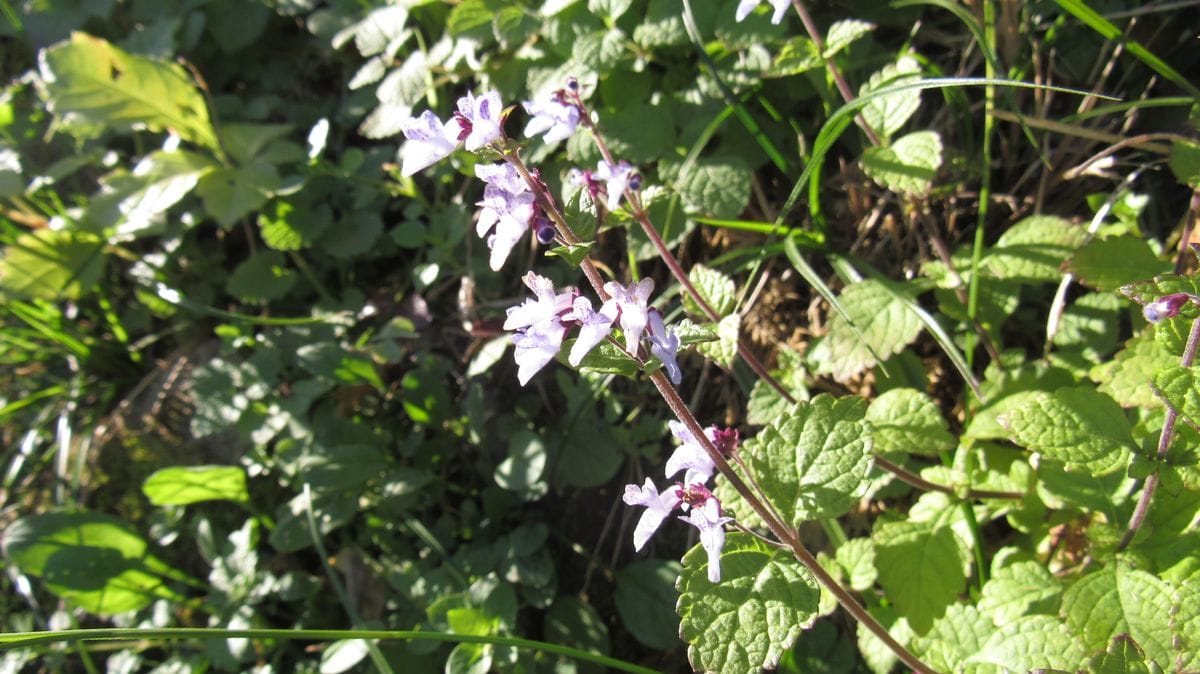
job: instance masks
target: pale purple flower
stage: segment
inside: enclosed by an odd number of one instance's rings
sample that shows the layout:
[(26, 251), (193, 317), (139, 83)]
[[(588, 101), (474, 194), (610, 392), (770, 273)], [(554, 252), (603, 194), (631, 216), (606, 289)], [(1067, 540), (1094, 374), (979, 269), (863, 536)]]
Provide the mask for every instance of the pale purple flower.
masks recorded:
[(561, 347), (565, 331), (561, 324), (553, 323), (541, 324), (513, 334), (511, 339), (514, 346), (514, 358), (518, 366), (518, 380), (521, 386), (525, 386), (533, 376), (555, 358)]
[(485, 93), (477, 98), (468, 92), (465, 96), (458, 99), (457, 104), (458, 113), (456, 117), (467, 132), (464, 145), (468, 151), (474, 151), (499, 139), (502, 135), (500, 118), (503, 108), (499, 93), (493, 90)]
[(577, 321), (580, 325), (579, 334), (568, 356), (568, 361), (572, 366), (577, 367), (586, 355), (590, 351), (610, 334), (617, 315), (617, 308), (615, 302), (609, 301), (604, 303), (598, 312), (593, 310), (591, 302), (585, 297), (580, 296), (575, 298), (572, 311), (563, 316), (563, 321)]
[(640, 551), (670, 513), (682, 503), (683, 489), (677, 485), (670, 487), (660, 494), (651, 480), (647, 477), (644, 484), (641, 488), (633, 484), (626, 485), (623, 499), (626, 504), (634, 506), (643, 506), (647, 508), (637, 523), (634, 533), (635, 550)]
[(456, 117), (444, 124), (432, 111), (426, 110), (420, 117), (412, 118), (402, 123), (402, 130), (408, 141), (402, 146), (400, 153), (402, 160), (402, 175), (411, 176), (448, 156), (457, 148), (462, 128)]
[(487, 184), (514, 194), (530, 191), (528, 185), (514, 166), (505, 162), (500, 162), (489, 164), (476, 164), (475, 169), (476, 176)]
[(648, 312), (650, 329), (648, 334), (651, 345), (651, 354), (662, 362), (672, 383), (676, 385), (680, 384), (682, 375), (675, 356), (680, 346), (680, 340), (673, 330), (665, 326), (660, 312), (651, 307)]
[[(708, 571), (707, 576), (710, 582), (717, 583), (721, 580), (720, 556), (725, 540), (724, 524), (730, 522), (733, 518), (721, 516), (721, 507), (718, 499), (709, 492), (697, 507), (691, 508), (687, 515), (679, 516), (679, 519), (697, 528), (701, 545), (705, 549), (708, 559)], [(690, 485), (687, 489), (689, 498), (696, 489)], [(709, 491), (701, 487), (704, 492)]]
[(617, 207), (626, 189), (631, 187), (635, 190), (638, 182), (634, 167), (626, 161), (621, 161), (614, 165), (604, 160), (600, 160), (597, 165), (597, 169), (593, 175), (596, 180), (604, 182), (606, 186), (606, 207), (611, 211)]
[[(670, 479), (681, 470), (685, 470), (684, 483), (689, 484), (704, 484), (711, 478), (716, 469), (714, 462), (699, 442), (682, 422), (671, 420), (668, 425), (672, 433), (682, 444), (676, 448), (665, 465), (665, 476)], [(710, 440), (714, 440), (717, 430), (714, 425), (704, 431)]]
[(498, 271), (503, 265), (511, 251), (528, 230), (535, 214), (534, 195), (529, 192), (511, 193), (493, 185), (488, 185), (485, 189), (483, 200), (476, 204), (482, 207), (477, 222), (477, 234), (486, 240), (487, 245), (490, 250), (489, 265), (493, 271)]
[(607, 282), (604, 287), (619, 309), (619, 322), (625, 337), (627, 351), (636, 357), (638, 351), (638, 344), (649, 320), (647, 303), (655, 282), (650, 278), (645, 278), (636, 284), (632, 283), (627, 287), (615, 282)]
[(580, 111), (577, 105), (566, 102), (564, 94), (561, 89), (540, 101), (527, 101), (523, 103), (525, 110), (532, 116), (524, 131), (526, 137), (544, 133), (543, 140), (547, 144), (566, 139), (574, 133), (580, 118)]
[(504, 329), (518, 331), (511, 337), (515, 348), (514, 356), (518, 366), (518, 381), (523, 386), (558, 354), (567, 329), (560, 318), (570, 310), (576, 291), (572, 289), (560, 293), (555, 290), (553, 282), (532, 272), (528, 272), (522, 279), (535, 295), (533, 299), (527, 299), (520, 305), (508, 309)]
[[(771, 20), (773, 24), (780, 24), (787, 10), (791, 3), (790, 0), (768, 0), (774, 11)], [(741, 0), (736, 10), (735, 17), (738, 22), (743, 20), (760, 4), (762, 0)]]

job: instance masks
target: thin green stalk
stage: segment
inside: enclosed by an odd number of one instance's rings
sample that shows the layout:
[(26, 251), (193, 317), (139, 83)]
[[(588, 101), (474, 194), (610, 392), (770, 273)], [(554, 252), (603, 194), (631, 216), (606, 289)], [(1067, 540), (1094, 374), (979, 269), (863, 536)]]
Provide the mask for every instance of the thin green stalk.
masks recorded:
[[(352, 625), (357, 629), (362, 625), (361, 620), (337, 572), (330, 565), (328, 552), (324, 545), (313, 511), (311, 490), (309, 485), (306, 481), (303, 487), (305, 514), (311, 539), (318, 553), (324, 571), (351, 621)], [(371, 659), (378, 671), (384, 674), (394, 674), (387, 660), (379, 649), (374, 640), (366, 638), (365, 642)]]
[(634, 674), (660, 674), (655, 670), (614, 658), (593, 653), (569, 646), (513, 637), (457, 634), (411, 630), (255, 629), (177, 628), (146, 629), (142, 628), (101, 628), (72, 630), (29, 632), (0, 633), (0, 652), (15, 649), (50, 644), (89, 641), (118, 641), (127, 642), (150, 641), (227, 639), (333, 641), (350, 639), (416, 641), (489, 644), (565, 656), (580, 661), (589, 662)]

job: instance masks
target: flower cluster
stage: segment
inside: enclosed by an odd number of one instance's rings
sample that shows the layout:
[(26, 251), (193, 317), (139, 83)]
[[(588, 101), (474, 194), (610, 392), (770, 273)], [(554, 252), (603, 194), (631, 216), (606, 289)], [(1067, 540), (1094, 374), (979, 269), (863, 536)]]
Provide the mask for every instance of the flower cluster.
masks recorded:
[[(774, 10), (771, 20), (773, 24), (780, 24), (790, 4), (790, 0), (768, 0)], [(745, 19), (763, 0), (741, 0), (736, 10), (735, 19), (740, 22)]]
[[(567, 179), (574, 184), (586, 188), (593, 203), (602, 203), (608, 211), (614, 210), (627, 189), (639, 190), (641, 179), (632, 165), (625, 161), (610, 163), (604, 160), (599, 160), (596, 171), (572, 169)], [(604, 187), (604, 202), (599, 200), (602, 182)]]
[[(670, 514), (678, 508), (685, 512), (679, 519), (697, 528), (701, 544), (708, 557), (708, 578), (712, 583), (720, 582), (720, 553), (725, 541), (724, 524), (733, 519), (723, 515), (720, 501), (705, 485), (717, 469), (710, 456), (682, 422), (671, 421), (669, 425), (673, 435), (682, 443), (668, 459), (665, 470), (667, 479), (684, 470), (684, 481), (671, 486), (660, 493), (651, 479), (647, 478), (641, 487), (633, 484), (626, 485), (623, 500), (627, 505), (646, 507), (635, 528), (634, 535), (635, 550), (640, 550)], [(737, 448), (737, 431), (721, 430), (714, 426), (706, 429), (705, 434), (713, 445), (726, 453)]]
[(568, 363), (577, 367), (591, 350), (611, 334), (614, 324), (619, 325), (625, 338), (625, 348), (630, 355), (637, 357), (643, 339), (648, 342), (651, 354), (661, 361), (674, 384), (681, 382), (681, 372), (677, 363), (677, 351), (681, 343), (673, 330), (665, 325), (660, 312), (647, 304), (655, 283), (649, 278), (625, 286), (611, 281), (603, 287), (611, 297), (596, 311), (590, 300), (573, 287), (558, 293), (551, 281), (530, 271), (523, 279), (535, 297), (526, 299), (519, 305), (508, 309), (504, 329), (516, 331), (512, 337), (520, 384), (524, 385), (557, 355), (570, 328), (578, 326), (579, 332), (568, 356)]

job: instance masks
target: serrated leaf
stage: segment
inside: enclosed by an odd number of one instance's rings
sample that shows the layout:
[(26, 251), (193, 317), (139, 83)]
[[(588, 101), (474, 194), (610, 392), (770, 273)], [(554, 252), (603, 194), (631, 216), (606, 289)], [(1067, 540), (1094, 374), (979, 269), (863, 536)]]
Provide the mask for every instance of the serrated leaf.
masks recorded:
[(1089, 293), (1079, 297), (1064, 311), (1053, 339), (1054, 344), (1060, 348), (1076, 350), (1084, 354), (1087, 360), (1092, 362), (1099, 361), (1114, 350), (1116, 346), (1117, 334), (1111, 327), (1118, 322), (1123, 301), (1115, 295), (1107, 293)]
[(743, 533), (731, 532), (727, 536), (721, 559), (722, 579), (716, 586), (707, 579), (707, 554), (698, 544), (683, 557), (684, 567), (678, 581), (680, 593), (677, 610), (681, 617), (680, 634), (689, 644), (688, 659), (696, 671), (724, 673), (742, 673), (774, 668), (804, 628), (815, 618), (819, 594), (815, 579), (788, 551), (770, 547)]
[(18, 235), (12, 244), (4, 248), (4, 254), (0, 262), (0, 289), (18, 296), (53, 300), (61, 298), (78, 298), (93, 287), (101, 278), (105, 264), (102, 241), (95, 235), (88, 232), (42, 228)]
[(965, 665), (967, 658), (979, 652), (995, 630), (992, 622), (973, 605), (952, 604), (946, 610), (944, 615), (935, 621), (932, 627), (926, 634), (916, 636), (912, 643), (913, 650), (930, 666), (939, 671), (965, 672), (971, 674), (984, 670), (990, 674), (993, 670), (989, 665)]
[(1193, 141), (1184, 139), (1185, 140), (1175, 140), (1172, 144), (1169, 161), (1169, 165), (1172, 172), (1181, 183), (1193, 188), (1200, 188), (1200, 144)]
[(684, 45), (688, 43), (688, 38), (678, 3), (673, 0), (650, 0), (644, 18), (634, 30), (633, 39), (639, 45), (646, 48), (655, 48)]
[(196, 153), (177, 150), (172, 152), (156, 151), (143, 158), (131, 172), (115, 171), (104, 179), (104, 187), (89, 203), (85, 220), (89, 229), (105, 229), (113, 240), (124, 240), (161, 232), (167, 210), (184, 198), (198, 183), (201, 177), (218, 167), (215, 161)]
[(887, 523), (877, 527), (872, 536), (875, 546), (878, 580), (886, 595), (908, 620), (914, 631), (919, 635), (928, 632), (935, 620), (941, 617), (965, 587), (966, 578), (955, 535), (951, 528), (927, 522), (902, 522)]
[(465, 0), (454, 6), (446, 21), (446, 32), (453, 37), (484, 27), (490, 27), (493, 14), (484, 0)]
[(608, 72), (618, 68), (630, 55), (627, 49), (628, 38), (618, 29), (613, 28), (602, 30), (579, 36), (573, 44), (571, 61), (576, 62), (599, 72)]
[(614, 21), (619, 18), (629, 9), (632, 4), (632, 0), (588, 0), (588, 9), (591, 13), (608, 18)]
[[(1112, 639), (1104, 652), (1095, 654), (1088, 662), (1088, 671), (1097, 674), (1151, 674), (1151, 669), (1146, 664), (1145, 655), (1136, 643), (1127, 635), (1122, 634)], [(1157, 673), (1163, 671), (1156, 668)]]
[[(1200, 296), (1200, 285), (1198, 285), (1196, 277), (1173, 274), (1162, 274), (1151, 279), (1131, 283), (1119, 289), (1122, 294), (1142, 306), (1155, 301), (1165, 295), (1176, 293), (1186, 293)], [(1193, 310), (1190, 315), (1195, 316), (1195, 311)]]
[(1059, 583), (1045, 567), (1035, 561), (1020, 561), (996, 570), (984, 586), (978, 604), (978, 610), (989, 616), (994, 624), (1002, 626), (1015, 621), (1028, 613), (1055, 615), (1062, 588)]
[(129, 54), (100, 38), (77, 32), (68, 40), (40, 53), (41, 72), (49, 97), (49, 106), (58, 115), (71, 114), (105, 126), (144, 125), (154, 131), (171, 130), (182, 138), (216, 151), (219, 147), (202, 95), (181, 66)]
[(1141, 407), (1145, 408), (1161, 406), (1161, 402), (1153, 392), (1151, 383), (1156, 373), (1178, 363), (1178, 358), (1170, 353), (1147, 331), (1127, 341), (1124, 349), (1118, 352), (1112, 360), (1094, 366), (1089, 373), (1089, 378), (1098, 383), (1098, 390), (1112, 397), (1124, 407)]
[(245, 470), (236, 466), (180, 466), (161, 469), (150, 475), (142, 485), (142, 491), (153, 505), (182, 505), (215, 500), (248, 502)]
[(828, 333), (823, 343), (827, 351), (817, 364), (821, 371), (827, 372), (840, 381), (844, 381), (877, 364), (877, 358), (887, 358), (901, 351), (921, 333), (921, 318), (879, 280), (867, 280), (847, 286), (840, 295), (839, 300), (851, 322), (858, 327), (861, 338), (853, 329), (850, 322), (839, 313), (831, 314), (828, 324)]
[(712, 323), (697, 323), (687, 318), (682, 318), (671, 327), (679, 339), (681, 348), (700, 343), (716, 341), (718, 337), (716, 331), (716, 325)]
[(677, 562), (655, 559), (647, 559), (633, 562), (615, 573), (615, 586), (614, 601), (619, 616), (627, 631), (643, 644), (656, 650), (669, 650), (680, 645), (679, 620), (673, 609), (678, 597), (674, 586), (683, 567)]
[(939, 134), (933, 131), (921, 131), (904, 135), (889, 146), (871, 146), (863, 152), (862, 165), (865, 173), (883, 187), (899, 194), (911, 196), (921, 196), (928, 192), (942, 162), (942, 145)]
[[(866, 103), (862, 108), (861, 113), (869, 126), (879, 135), (889, 138), (897, 132), (919, 108), (921, 100), (920, 92), (902, 91), (875, 98)], [(894, 63), (887, 65), (872, 75), (860, 89), (860, 97), (886, 88), (919, 80), (921, 68), (918, 61), (912, 56), (904, 55)]]
[(284, 266), (284, 256), (277, 251), (267, 250), (253, 255), (239, 265), (230, 276), (226, 283), (226, 292), (244, 301), (263, 303), (278, 299), (287, 293), (297, 281), (296, 273)]
[(719, 321), (716, 326), (717, 341), (700, 342), (696, 346), (697, 351), (728, 370), (737, 356), (740, 324), (740, 314), (730, 314)]
[(955, 447), (955, 440), (948, 430), (948, 425), (934, 401), (927, 395), (914, 389), (901, 388), (885, 392), (870, 404), (866, 416), (871, 425), (875, 452), (903, 452), (935, 456), (944, 451), (949, 451)]
[(966, 663), (982, 663), (995, 665), (1009, 671), (1026, 671), (1038, 669), (1052, 669), (1074, 671), (1081, 665), (1086, 655), (1084, 647), (1057, 617), (1035, 615), (1022, 618), (995, 631), (977, 654), (967, 658)]
[(1176, 366), (1159, 371), (1154, 378), (1154, 385), (1160, 394), (1176, 411), (1194, 424), (1200, 424), (1200, 381), (1197, 376), (1200, 372), (1196, 367), (1185, 367)]
[(763, 78), (780, 77), (788, 77), (823, 68), (823, 61), (820, 54), (811, 39), (801, 36), (795, 36), (780, 47), (774, 57), (770, 66), (763, 74)]
[[(751, 391), (746, 410), (746, 423), (753, 425), (763, 425), (769, 423), (789, 410), (792, 404), (782, 394), (764, 378), (756, 381)], [(796, 400), (809, 400), (808, 392), (802, 388), (789, 391)], [(777, 380), (783, 382), (787, 378), (776, 376)]]
[(1056, 216), (1038, 215), (1023, 219), (1004, 232), (985, 257), (981, 266), (986, 273), (996, 278), (1032, 282), (1057, 282), (1062, 276), (1061, 266), (1083, 243), (1086, 237), (1085, 229)]
[(847, 46), (875, 29), (875, 23), (854, 19), (844, 19), (833, 22), (826, 33), (824, 58), (830, 59)]
[(1151, 275), (1165, 273), (1171, 266), (1157, 257), (1144, 239), (1132, 236), (1122, 236), (1105, 239), (1095, 239), (1076, 251), (1067, 267), (1086, 285), (1102, 291), (1112, 291)]
[(1113, 637), (1123, 633), (1129, 634), (1147, 654), (1162, 666), (1169, 667), (1172, 662), (1172, 632), (1169, 621), (1174, 602), (1170, 588), (1154, 575), (1119, 562), (1080, 578), (1068, 589), (1062, 599), (1062, 613), (1067, 626), (1080, 637), (1084, 646), (1093, 650), (1104, 648)]
[(560, 257), (567, 261), (572, 267), (578, 267), (588, 255), (594, 245), (594, 242), (584, 242), (586, 243), (563, 245), (546, 250), (546, 255)]
[(786, 414), (767, 426), (742, 446), (743, 458), (786, 522), (798, 524), (804, 520), (838, 516), (846, 512), (856, 503), (867, 483), (867, 474), (870, 468), (872, 443), (869, 426), (865, 421), (866, 403), (861, 398), (851, 397), (836, 399), (828, 395), (819, 395), (811, 401), (798, 403)]
[[(720, 271), (712, 269), (700, 264), (696, 264), (688, 271), (688, 278), (705, 302), (721, 317), (728, 315), (734, 309), (736, 300), (736, 287), (732, 278)], [(708, 317), (697, 302), (693, 300), (690, 294), (684, 293), (681, 298), (685, 309), (691, 315), (704, 319)]]
[(1027, 400), (1025, 405), (1002, 416), (999, 421), (1011, 434), (1011, 439), (1018, 445), (1060, 461), (1070, 469), (1088, 471), (1095, 475), (1104, 475), (1120, 468), (1129, 458), (1132, 446), (1131, 427), (1122, 410), (1112, 398), (1089, 387), (1061, 388), (1053, 393), (1039, 392)]
[(751, 182), (751, 171), (741, 158), (734, 156), (704, 158), (697, 161), (688, 172), (678, 177), (674, 185), (682, 197), (685, 207), (690, 214), (697, 214), (719, 219), (737, 217), (744, 211), (749, 201)]
[(861, 592), (868, 590), (873, 586), (877, 578), (874, 542), (869, 538), (856, 538), (850, 540), (838, 547), (835, 553), (835, 559), (845, 572), (851, 589)]

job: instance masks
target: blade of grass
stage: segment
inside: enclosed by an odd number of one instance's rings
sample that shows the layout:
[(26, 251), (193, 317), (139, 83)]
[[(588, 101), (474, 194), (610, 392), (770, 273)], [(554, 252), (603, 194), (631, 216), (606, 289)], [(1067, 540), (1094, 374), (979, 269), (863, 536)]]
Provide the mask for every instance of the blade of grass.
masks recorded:
[(1081, 0), (1054, 0), (1056, 4), (1104, 38), (1120, 42), (1128, 51), (1158, 74), (1172, 82), (1195, 98), (1200, 100), (1200, 89), (1172, 67), (1138, 42), (1125, 36), (1121, 30)]
[(614, 658), (593, 653), (569, 646), (507, 636), (486, 636), (410, 630), (261, 629), (171, 628), (148, 629), (138, 628), (98, 628), (73, 630), (0, 633), (0, 652), (4, 651), (41, 645), (90, 641), (152, 642), (185, 639), (233, 639), (335, 641), (348, 639), (426, 641), (453, 643), (481, 643), (566, 656), (575, 660), (593, 663), (634, 674), (659, 674), (658, 671)]

